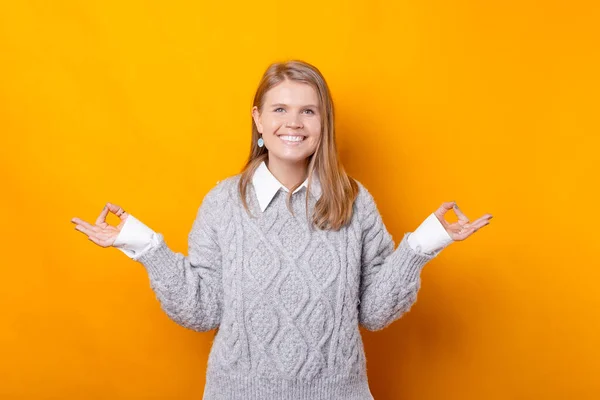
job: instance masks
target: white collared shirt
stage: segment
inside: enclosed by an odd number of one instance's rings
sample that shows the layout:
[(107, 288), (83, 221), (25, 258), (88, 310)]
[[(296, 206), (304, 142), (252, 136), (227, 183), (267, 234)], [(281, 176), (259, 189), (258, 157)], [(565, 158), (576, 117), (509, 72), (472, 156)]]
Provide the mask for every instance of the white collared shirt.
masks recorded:
[[(267, 164), (263, 161), (256, 170), (253, 176), (252, 182), (256, 192), (257, 198), (261, 210), (263, 213), (279, 189), (289, 192), (289, 189), (282, 184), (270, 171), (266, 165)], [(321, 189), (320, 182), (316, 173), (313, 176), (313, 181), (311, 185), (311, 192), (316, 199), (319, 199), (321, 195)], [(308, 187), (308, 178), (293, 192), (294, 193), (299, 191), (304, 187)]]
[[(156, 233), (150, 228), (130, 214), (115, 241), (113, 245), (135, 261), (146, 251), (158, 244)], [(408, 242), (412, 249), (418, 252), (434, 255), (438, 254), (453, 241), (433, 212), (423, 222), (417, 229), (408, 235)], [(260, 208), (264, 212), (279, 189), (289, 192), (287, 188), (273, 175), (263, 161), (256, 170), (253, 176), (252, 181)], [(321, 186), (317, 175), (315, 173), (311, 187), (311, 193), (317, 200), (321, 195)], [(308, 178), (293, 192), (295, 193), (308, 185)]]

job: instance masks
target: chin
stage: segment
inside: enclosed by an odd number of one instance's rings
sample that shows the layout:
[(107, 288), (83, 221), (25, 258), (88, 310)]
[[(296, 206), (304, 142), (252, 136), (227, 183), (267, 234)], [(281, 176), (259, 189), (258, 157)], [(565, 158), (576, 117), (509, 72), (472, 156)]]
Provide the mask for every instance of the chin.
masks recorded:
[(308, 158), (314, 153), (294, 154), (283, 154), (270, 151), (269, 153), (269, 157), (273, 157), (283, 162), (292, 163), (299, 163), (306, 160)]

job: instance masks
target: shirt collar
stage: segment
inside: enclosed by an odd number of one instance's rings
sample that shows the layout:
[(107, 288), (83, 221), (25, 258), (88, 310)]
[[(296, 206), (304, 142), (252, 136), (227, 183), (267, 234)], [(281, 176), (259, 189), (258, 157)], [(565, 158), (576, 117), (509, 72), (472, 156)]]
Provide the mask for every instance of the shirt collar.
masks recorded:
[[(289, 193), (289, 190), (281, 183), (277, 179), (270, 171), (267, 167), (264, 161), (256, 169), (252, 179), (260, 208), (263, 213), (280, 188)], [(316, 173), (314, 173), (311, 188), (312, 195), (317, 199), (319, 199), (321, 195), (321, 189), (320, 182)], [(303, 188), (308, 186), (308, 178), (293, 192), (294, 194)]]

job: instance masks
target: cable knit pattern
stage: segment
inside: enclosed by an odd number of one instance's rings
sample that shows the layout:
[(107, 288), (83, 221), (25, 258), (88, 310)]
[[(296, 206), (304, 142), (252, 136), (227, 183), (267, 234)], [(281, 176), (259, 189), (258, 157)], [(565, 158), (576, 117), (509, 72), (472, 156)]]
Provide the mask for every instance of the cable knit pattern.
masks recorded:
[[(269, 399), (302, 400), (373, 399), (368, 386), (364, 348), (358, 324), (369, 330), (383, 329), (409, 310), (416, 300), (422, 267), (435, 256), (416, 252), (409, 246), (406, 233), (397, 247), (385, 227), (373, 198), (361, 183), (351, 222), (339, 231), (323, 231), (310, 227), (306, 218), (305, 205), (306, 187), (292, 196), (293, 216), (286, 204), (286, 192), (280, 188), (264, 212), (260, 211), (253, 185), (249, 185), (247, 197), (252, 217), (243, 209), (237, 186), (240, 174), (222, 180), (204, 197), (189, 235), (189, 256), (173, 252), (166, 244), (162, 234), (158, 234), (159, 244), (137, 259), (147, 268), (152, 288), (164, 311), (178, 324), (197, 331), (218, 330), (209, 356), (204, 400), (260, 400)], [(317, 200), (310, 194), (309, 208), (311, 212)]]

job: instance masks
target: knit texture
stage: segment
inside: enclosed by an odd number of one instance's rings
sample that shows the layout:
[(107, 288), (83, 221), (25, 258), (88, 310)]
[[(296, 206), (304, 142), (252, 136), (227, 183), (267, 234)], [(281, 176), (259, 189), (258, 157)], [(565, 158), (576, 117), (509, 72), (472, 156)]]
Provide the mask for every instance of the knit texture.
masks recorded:
[[(221, 181), (204, 197), (189, 235), (189, 256), (172, 251), (167, 245), (161, 232), (157, 234), (159, 244), (142, 255), (137, 261), (143, 264), (149, 273), (150, 284), (166, 314), (180, 325), (200, 332), (218, 328), (209, 356), (203, 400), (257, 400), (272, 399), (295, 400), (373, 400), (367, 380), (366, 362), (359, 324), (372, 331), (383, 329), (409, 310), (416, 299), (420, 284), (420, 273), (424, 265), (435, 256), (419, 253), (410, 248), (405, 233), (397, 248), (383, 222), (373, 197), (359, 181), (359, 194), (354, 204), (351, 222), (338, 231), (323, 231), (309, 226), (305, 211), (306, 187), (295, 193), (292, 198), (293, 216), (287, 207), (285, 190), (280, 189), (264, 212), (260, 211), (253, 185), (248, 186), (247, 199), (252, 217), (244, 210), (238, 190), (239, 174)], [(317, 200), (309, 194), (309, 211), (313, 209)]]

